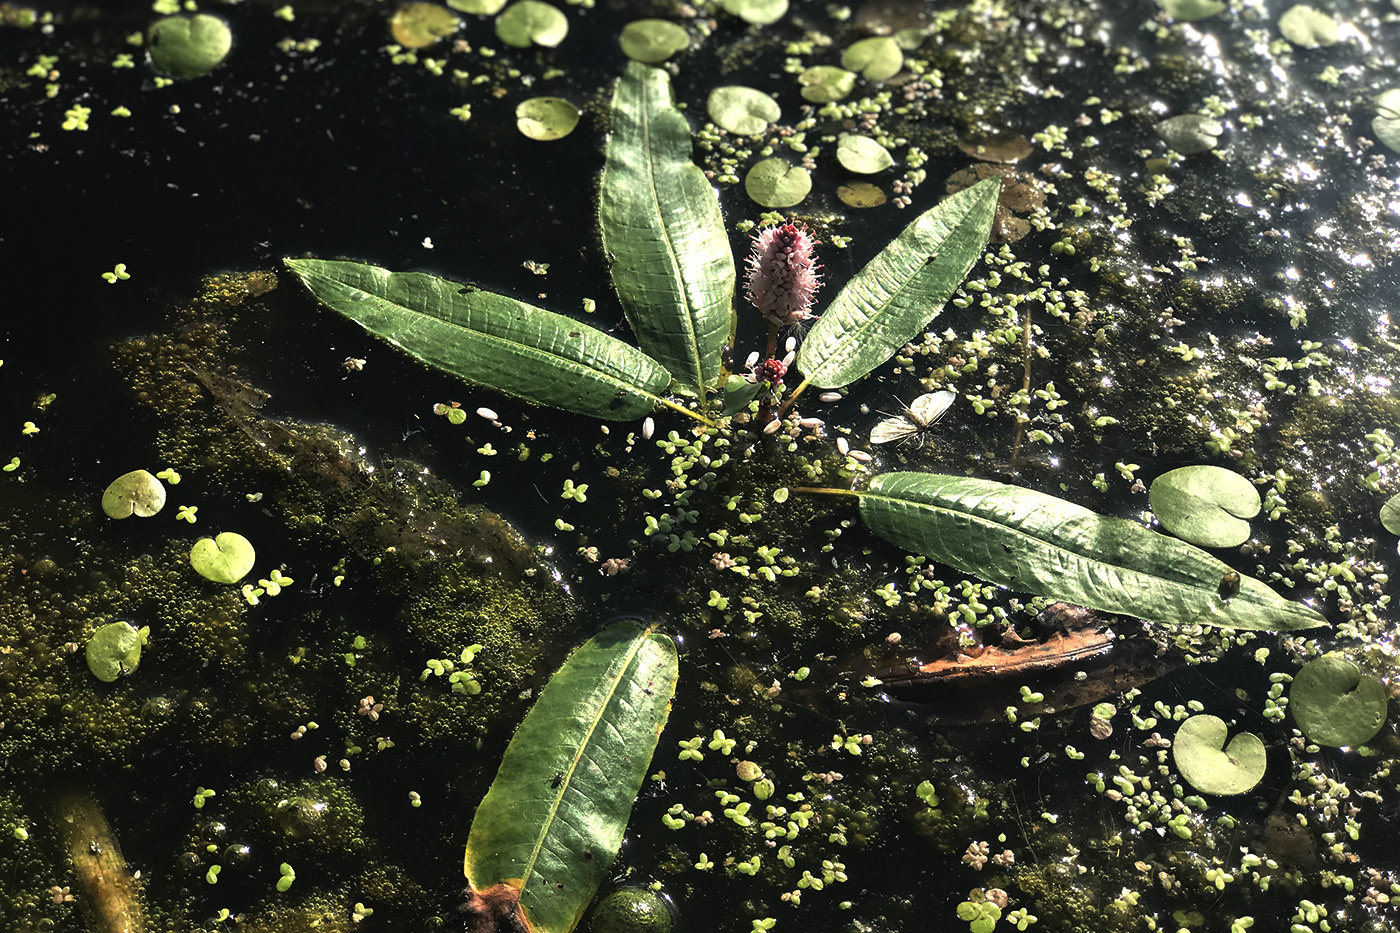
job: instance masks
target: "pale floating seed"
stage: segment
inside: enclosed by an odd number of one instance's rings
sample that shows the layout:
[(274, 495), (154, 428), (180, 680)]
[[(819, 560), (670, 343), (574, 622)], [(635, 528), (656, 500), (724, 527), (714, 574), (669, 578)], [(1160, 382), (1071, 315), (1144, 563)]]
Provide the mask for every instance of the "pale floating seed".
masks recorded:
[(861, 462), (869, 462), (873, 459), (870, 454), (862, 450), (851, 450), (849, 456), (854, 459)]
[(601, 432), (606, 436), (610, 436), (610, 427), (607, 425), (601, 425), (600, 428)]
[(820, 401), (829, 403), (839, 401), (842, 397), (839, 392), (825, 392), (820, 394), (818, 398)]
[(649, 416), (643, 420), (642, 429), (642, 438), (645, 440), (651, 440), (654, 434), (655, 426), (653, 418)]
[(759, 361), (760, 357), (759, 352), (755, 351), (750, 353), (746, 359), (745, 368), (752, 369)]
[(783, 424), (777, 420), (773, 420), (764, 426), (763, 430), (763, 434), (767, 435), (771, 435), (779, 431)]
[(898, 645), (902, 640), (902, 635), (898, 632), (891, 632), (886, 637), (886, 642), (891, 645)]
[(485, 407), (481, 407), (476, 410), (476, 414), (486, 420), (491, 421), (495, 421), (499, 420), (498, 414), (492, 409)]
[(786, 352), (791, 353), (795, 352), (797, 344), (796, 337), (790, 336), (786, 339), (784, 347)]
[(809, 417), (800, 419), (799, 424), (803, 429), (809, 430), (813, 430), (824, 427), (825, 423), (822, 419)]
[(838, 437), (836, 441), (836, 445), (838, 452), (844, 456), (850, 453), (851, 448), (848, 440), (843, 437)]

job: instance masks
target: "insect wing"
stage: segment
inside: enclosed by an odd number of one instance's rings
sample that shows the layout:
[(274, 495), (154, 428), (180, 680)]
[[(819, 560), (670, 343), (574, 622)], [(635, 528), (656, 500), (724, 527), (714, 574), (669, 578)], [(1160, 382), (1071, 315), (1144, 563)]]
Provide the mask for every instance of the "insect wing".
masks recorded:
[(895, 416), (878, 422), (872, 430), (870, 436), (871, 444), (883, 444), (888, 443), (912, 436), (920, 430), (919, 426), (905, 416)]
[(957, 397), (955, 393), (949, 390), (941, 390), (936, 392), (924, 394), (915, 398), (908, 407), (907, 413), (908, 419), (919, 428), (927, 427), (937, 421), (945, 414)]

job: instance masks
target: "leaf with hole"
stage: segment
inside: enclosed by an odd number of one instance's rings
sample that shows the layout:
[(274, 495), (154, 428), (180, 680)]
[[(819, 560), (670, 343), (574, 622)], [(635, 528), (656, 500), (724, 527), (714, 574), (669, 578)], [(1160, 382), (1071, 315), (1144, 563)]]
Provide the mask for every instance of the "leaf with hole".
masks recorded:
[(792, 165), (780, 157), (773, 157), (759, 162), (750, 169), (745, 180), (745, 190), (750, 199), (761, 206), (771, 208), (786, 208), (796, 205), (806, 198), (812, 187), (811, 176), (805, 168)]
[(919, 216), (848, 282), (818, 319), (801, 346), (795, 363), (808, 384), (823, 388), (839, 388), (856, 381), (887, 361), (900, 347), (919, 336), (962, 281), (985, 247), (997, 205), (999, 179), (992, 178), (952, 195)]
[(854, 88), (856, 76), (853, 72), (834, 66), (822, 66), (809, 68), (800, 74), (798, 79), (803, 99), (813, 103), (827, 103), (843, 99), (851, 93)]
[(114, 682), (120, 677), (132, 673), (138, 666), (144, 642), (144, 633), (128, 623), (120, 621), (100, 626), (87, 643), (85, 654), (86, 661), (90, 671), (101, 681)]
[(627, 23), (622, 29), (619, 42), (624, 53), (629, 59), (648, 64), (657, 64), (668, 59), (674, 54), (687, 48), (691, 40), (684, 28), (670, 21), (658, 19), (642, 19)]
[(625, 314), (642, 350), (671, 372), (679, 390), (699, 395), (718, 382), (722, 368), (722, 350), (731, 340), (736, 321), (733, 306), (736, 272), (727, 232), (712, 185), (691, 159), (691, 134), (685, 118), (673, 105), (669, 78), (664, 71), (632, 61), (617, 84), (611, 107), (610, 129), (599, 193), (599, 226), (603, 247), (611, 257), (610, 275)]
[(878, 475), (867, 492), (859, 493), (860, 514), (873, 531), (898, 546), (1009, 589), (1115, 613), (1169, 623), (1213, 625), (1228, 628), (1287, 631), (1327, 625), (1322, 616), (1302, 604), (1284, 599), (1255, 578), (1239, 576), (1234, 594), (1221, 596), (1222, 580), (1236, 571), (1204, 550), (1126, 520), (1098, 514), (1066, 500), (1032, 490), (972, 477), (906, 472)]
[(471, 888), (467, 909), (479, 917), (508, 918), (512, 928), (544, 933), (567, 933), (574, 929), (612, 865), (666, 719), (679, 674), (673, 640), (630, 621), (611, 625), (578, 649), (552, 677), (510, 741), (492, 785), (474, 814), (463, 865)]
[(543, 405), (610, 420), (634, 420), (667, 403), (660, 397), (672, 379), (659, 363), (625, 342), (582, 323), (499, 294), (421, 273), (396, 273), (370, 264), (316, 259), (284, 260), (321, 302), (425, 363), (469, 381)]
[(1332, 652), (1310, 660), (1295, 674), (1289, 689), (1289, 708), (1303, 733), (1316, 745), (1336, 747), (1353, 747), (1363, 745), (1379, 732), (1387, 717), (1388, 699), (1385, 685), (1378, 679), (1364, 674), (1340, 653)]
[(502, 11), (496, 20), (496, 32), (501, 41), (516, 48), (529, 48), (532, 44), (545, 47), (557, 47), (567, 35), (569, 26), (567, 18), (559, 9), (541, 0), (517, 0)]
[(759, 90), (742, 86), (729, 85), (713, 88), (707, 99), (707, 113), (714, 123), (727, 131), (738, 135), (751, 136), (764, 133), (768, 126), (781, 118), (781, 110), (777, 102), (769, 95)]
[(1217, 466), (1202, 465), (1177, 468), (1160, 475), (1152, 482), (1149, 492), (1150, 507), (1166, 530), (1177, 537), (1203, 547), (1236, 547), (1248, 540), (1251, 531), (1249, 520), (1259, 513), (1261, 506), (1260, 494), (1249, 480), (1237, 473)]
[(1222, 796), (1238, 795), (1253, 789), (1262, 779), (1266, 771), (1267, 759), (1265, 747), (1259, 737), (1247, 732), (1239, 732), (1226, 744), (1229, 729), (1224, 721), (1213, 715), (1195, 715), (1183, 721), (1174, 738), (1172, 748), (1173, 760), (1183, 779), (1194, 788), (1204, 793)]
[(162, 511), (166, 501), (166, 490), (164, 484), (147, 470), (135, 470), (122, 475), (112, 482), (103, 493), (101, 504), (104, 513), (114, 519), (122, 519), (134, 515), (138, 517), (150, 517)]
[(190, 553), (191, 566), (203, 577), (217, 583), (234, 584), (247, 575), (255, 563), (255, 550), (246, 537), (234, 532), (222, 532), (212, 538), (202, 538), (195, 542)]

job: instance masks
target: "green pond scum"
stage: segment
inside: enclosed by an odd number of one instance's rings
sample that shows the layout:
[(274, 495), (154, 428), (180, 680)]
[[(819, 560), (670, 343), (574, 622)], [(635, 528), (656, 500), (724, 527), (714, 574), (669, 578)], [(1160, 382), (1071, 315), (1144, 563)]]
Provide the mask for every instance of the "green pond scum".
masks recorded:
[[(1388, 581), (1398, 554), (1386, 503), (1400, 492), (1400, 348), (1393, 326), (1400, 238), (1395, 117), (1400, 11), (1394, 2), (1029, 2), (701, 3), (659, 6), (460, 1), (400, 14), (395, 3), (166, 3), (93, 16), (65, 3), (0, 6), (0, 95), (15, 152), (78, 178), (105, 242), (91, 244), (34, 308), (102, 307), (100, 339), (38, 367), (18, 345), (0, 371), (10, 424), (0, 463), (0, 929), (18, 932), (464, 930), (462, 849), (511, 736), (567, 654), (620, 616), (642, 617), (678, 643), (680, 683), (617, 858), (583, 927), (614, 930), (1260, 931), (1385, 933), (1400, 927), (1396, 617)], [(798, 222), (812, 235), (824, 282), (815, 313), (918, 213), (995, 175), (1000, 193), (989, 244), (936, 319), (860, 383), (782, 404), (673, 396), (644, 423), (562, 414), (437, 374), (321, 308), (276, 260), (310, 253), (418, 269), (551, 308), (631, 341), (595, 222), (610, 103), (628, 58), (663, 63), (735, 256), (747, 254), (751, 232)], [(1084, 614), (899, 550), (869, 531), (853, 499), (804, 489), (867, 489), (878, 473), (917, 471), (994, 479), (1157, 529), (1147, 488), (1170, 469), (1225, 467), (1259, 492), (1244, 543), (1219, 548), (1221, 605), (1255, 580), (1323, 614), (1330, 627), (1279, 633)], [(1064, 628), (1093, 635), (1076, 662), (929, 682), (925, 703), (893, 700), (887, 671), (1049, 643)], [(214, 241), (191, 269), (132, 239), (129, 229), (171, 186), (209, 215), (196, 236), (185, 213), (165, 244)], [(184, 161), (219, 165), (220, 187), (144, 179), (113, 225), (98, 218), (126, 159), (177, 172)], [(946, 390), (957, 397), (920, 443), (871, 445), (870, 430), (922, 394)], [(314, 167), (338, 186), (305, 195), (239, 172), (262, 159), (305, 186), (296, 132), (340, 137)], [(190, 549), (224, 531), (247, 539), (253, 566), (231, 583), (197, 573)], [(732, 374), (751, 349), (781, 359), (786, 341), (737, 293)], [(441, 137), (436, 157), (372, 164), (340, 117), (349, 113), (378, 146)], [(583, 116), (568, 134), (518, 130), (517, 107), (542, 98)], [(215, 41), (153, 70), (145, 45), (165, 33)], [(784, 163), (783, 207), (753, 200), (772, 159)], [(1215, 719), (1249, 761), (1217, 751)]]

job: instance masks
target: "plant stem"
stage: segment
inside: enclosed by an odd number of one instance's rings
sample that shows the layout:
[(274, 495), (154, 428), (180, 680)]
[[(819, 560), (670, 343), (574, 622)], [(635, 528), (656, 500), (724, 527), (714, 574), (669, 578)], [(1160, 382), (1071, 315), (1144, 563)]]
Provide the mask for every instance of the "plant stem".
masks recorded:
[(1021, 393), (1023, 397), (1017, 422), (1017, 431), (1011, 456), (1013, 462), (1017, 459), (1024, 432), (1024, 424), (1028, 421), (1029, 391), (1031, 380), (1030, 334), (1031, 328), (1030, 316), (1031, 312), (1029, 302), (1022, 305), (1022, 339), (1023, 365), (1023, 381)]
[[(779, 333), (779, 325), (770, 322), (765, 352), (763, 356), (763, 360), (775, 358)], [(765, 425), (772, 420), (772, 403), (771, 392), (766, 392), (764, 400), (760, 407), (758, 420), (760, 425)], [(780, 409), (780, 415), (786, 408)]]
[(675, 403), (663, 398), (658, 398), (658, 402), (660, 406), (668, 408), (697, 420), (707, 425), (713, 425), (713, 422), (705, 416), (684, 406)]

